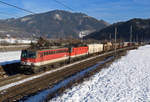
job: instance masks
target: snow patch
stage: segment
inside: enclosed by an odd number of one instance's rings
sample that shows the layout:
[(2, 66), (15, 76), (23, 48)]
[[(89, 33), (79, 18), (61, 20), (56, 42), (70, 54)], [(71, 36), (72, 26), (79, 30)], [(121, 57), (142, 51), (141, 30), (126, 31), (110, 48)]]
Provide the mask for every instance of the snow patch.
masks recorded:
[(55, 14), (54, 17), (55, 20), (60, 20), (61, 22), (62, 19), (60, 15), (59, 14)]
[(20, 61), (21, 51), (11, 51), (9, 52), (0, 52), (0, 65), (4, 65), (18, 62)]
[(86, 36), (95, 31), (96, 30), (82, 30), (84, 31), (80, 31), (79, 34), (79, 38), (84, 38), (82, 37)]
[(35, 21), (29, 21), (28, 23), (29, 25), (35, 23)]
[[(6, 38), (4, 39), (0, 39), (0, 43), (8, 43), (12, 44), (19, 43), (26, 44), (30, 44), (31, 42), (31, 40), (29, 39), (20, 39), (10, 38)], [(36, 42), (34, 39), (32, 42)]]
[(26, 18), (22, 18), (21, 21), (21, 22), (25, 22), (31, 20), (33, 18), (29, 17), (24, 17)]

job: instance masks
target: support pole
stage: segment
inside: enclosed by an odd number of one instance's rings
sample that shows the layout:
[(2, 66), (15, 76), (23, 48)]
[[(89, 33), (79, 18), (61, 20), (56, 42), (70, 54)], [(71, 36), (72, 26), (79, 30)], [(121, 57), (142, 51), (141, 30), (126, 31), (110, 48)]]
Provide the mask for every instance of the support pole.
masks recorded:
[(115, 57), (116, 55), (116, 39), (117, 31), (117, 27), (115, 27)]
[(130, 27), (130, 44), (132, 41), (132, 24)]

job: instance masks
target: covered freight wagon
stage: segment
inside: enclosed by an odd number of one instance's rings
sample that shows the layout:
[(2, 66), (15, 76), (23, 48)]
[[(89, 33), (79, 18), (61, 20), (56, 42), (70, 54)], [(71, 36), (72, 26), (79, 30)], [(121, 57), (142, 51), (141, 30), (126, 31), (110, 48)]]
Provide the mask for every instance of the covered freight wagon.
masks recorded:
[(127, 47), (129, 42), (124, 42), (124, 47)]
[(99, 53), (97, 52), (102, 52), (103, 50), (103, 44), (88, 44), (88, 53), (90, 54)]

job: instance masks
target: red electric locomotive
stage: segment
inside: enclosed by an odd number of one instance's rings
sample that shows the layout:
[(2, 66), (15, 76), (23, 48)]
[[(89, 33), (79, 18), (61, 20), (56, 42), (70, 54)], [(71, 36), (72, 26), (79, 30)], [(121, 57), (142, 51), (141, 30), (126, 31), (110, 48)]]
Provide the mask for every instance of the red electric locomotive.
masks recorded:
[(65, 48), (50, 49), (46, 49), (38, 50), (32, 49), (22, 50), (21, 59), (21, 68), (20, 66), (21, 71), (25, 72), (29, 72), (36, 73), (42, 70), (45, 70), (46, 66), (55, 65), (57, 63), (65, 62), (69, 62), (72, 59), (83, 56), (87, 54), (88, 54), (88, 47), (86, 46), (82, 47), (79, 47)]

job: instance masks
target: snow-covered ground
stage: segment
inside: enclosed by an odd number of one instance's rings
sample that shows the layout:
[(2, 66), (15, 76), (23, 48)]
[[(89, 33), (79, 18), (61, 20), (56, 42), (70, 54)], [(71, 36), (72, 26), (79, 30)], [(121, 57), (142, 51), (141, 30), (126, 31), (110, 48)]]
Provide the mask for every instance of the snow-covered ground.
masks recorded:
[(12, 63), (19, 62), (20, 61), (21, 51), (11, 51), (7, 52), (0, 52), (0, 65), (3, 65)]
[(10, 38), (6, 38), (4, 39), (0, 39), (0, 42), (3, 43), (8, 43), (12, 44), (19, 43), (26, 44), (30, 44), (32, 42), (36, 42), (36, 40), (26, 39), (18, 39)]
[(31, 43), (31, 41), (29, 40), (24, 40), (9, 38), (11, 39), (0, 39), (0, 42), (13, 43)]
[(83, 83), (76, 86), (71, 89), (69, 89), (61, 96), (59, 96), (49, 101), (52, 102), (150, 102), (150, 53), (150, 45), (146, 45), (148, 46), (141, 47), (137, 50), (135, 50), (129, 51), (128, 55), (123, 57), (119, 60), (113, 63), (109, 68), (105, 69), (104, 69), (100, 72), (96, 74), (87, 81), (83, 82)]

